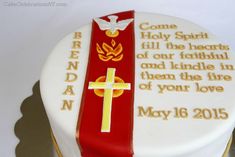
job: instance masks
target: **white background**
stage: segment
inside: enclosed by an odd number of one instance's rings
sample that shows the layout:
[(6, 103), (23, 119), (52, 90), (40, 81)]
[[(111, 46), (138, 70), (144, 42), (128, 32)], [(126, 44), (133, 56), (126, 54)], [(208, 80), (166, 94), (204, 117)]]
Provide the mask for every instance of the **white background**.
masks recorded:
[[(14, 134), (14, 127), (17, 120), (21, 117), (20, 106), (23, 100), (32, 94), (31, 90), (34, 84), (39, 78), (43, 63), (50, 52), (55, 45), (62, 37), (80, 26), (89, 22), (91, 18), (115, 12), (133, 9), (138, 11), (153, 12), (175, 16), (187, 19), (206, 28), (223, 40), (235, 48), (235, 0), (144, 0), (76, 0), (44, 1), (16, 0), (8, 1), (0, 0), (0, 108), (0, 157), (15, 157), (15, 150), (18, 140)], [(42, 6), (42, 1), (47, 6)], [(51, 5), (48, 7), (49, 1)], [(60, 4), (64, 6), (57, 6)]]

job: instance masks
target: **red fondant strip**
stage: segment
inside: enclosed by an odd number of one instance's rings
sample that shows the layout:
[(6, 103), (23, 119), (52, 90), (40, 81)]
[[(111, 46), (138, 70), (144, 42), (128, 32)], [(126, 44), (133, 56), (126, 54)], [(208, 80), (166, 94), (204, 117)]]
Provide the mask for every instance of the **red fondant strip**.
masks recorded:
[[(130, 22), (124, 30), (120, 30), (124, 27), (121, 21), (134, 18), (134, 11), (129, 11), (116, 14), (112, 14), (118, 17), (115, 21), (115, 17), (110, 17), (107, 16), (100, 18), (110, 23), (110, 18), (114, 20), (113, 23), (118, 23), (119, 30), (117, 32), (103, 28), (97, 24), (97, 20), (93, 21), (92, 28), (90, 52), (89, 60), (81, 105), (77, 128), (77, 142), (81, 150), (81, 155), (84, 157), (131, 157), (133, 154), (132, 145), (133, 123), (133, 111), (134, 89), (134, 48), (134, 21)], [(108, 68), (112, 68), (115, 69), (115, 83), (123, 83), (122, 80), (126, 83), (130, 83), (130, 90), (124, 90), (122, 91), (117, 89), (113, 90), (111, 117), (110, 132), (101, 132), (102, 119), (104, 100), (103, 93), (104, 95), (104, 89), (96, 89), (96, 93), (89, 83), (90, 82), (106, 82)]]

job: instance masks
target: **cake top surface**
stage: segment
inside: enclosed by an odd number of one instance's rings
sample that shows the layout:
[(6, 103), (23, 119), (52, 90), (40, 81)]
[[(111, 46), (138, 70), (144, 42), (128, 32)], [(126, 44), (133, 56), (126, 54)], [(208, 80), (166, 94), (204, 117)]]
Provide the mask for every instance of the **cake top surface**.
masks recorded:
[[(218, 40), (208, 31), (190, 22), (177, 18), (158, 14), (140, 13), (136, 12), (132, 14), (118, 14), (94, 19), (93, 23), (82, 27), (67, 36), (57, 44), (46, 63), (41, 78), (41, 91), (46, 110), (54, 132), (58, 137), (67, 135), (76, 142), (86, 143), (86, 138), (97, 140), (121, 136), (129, 139), (139, 154), (166, 154), (170, 155), (189, 151), (206, 145), (234, 127), (235, 114), (234, 95), (235, 90), (234, 71), (234, 58), (231, 48)], [(68, 143), (65, 138), (63, 143)], [(124, 145), (128, 143), (125, 139)]]

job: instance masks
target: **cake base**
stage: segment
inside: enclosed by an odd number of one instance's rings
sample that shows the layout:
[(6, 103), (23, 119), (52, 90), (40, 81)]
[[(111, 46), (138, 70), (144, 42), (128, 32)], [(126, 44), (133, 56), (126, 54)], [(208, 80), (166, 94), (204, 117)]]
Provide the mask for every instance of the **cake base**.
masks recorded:
[(52, 142), (54, 146), (55, 150), (56, 153), (58, 157), (63, 157), (63, 156), (60, 150), (55, 138), (52, 132), (51, 130), (51, 132)]
[(229, 151), (231, 147), (233, 138), (233, 136), (231, 136), (231, 137), (228, 144), (222, 157), (228, 157)]

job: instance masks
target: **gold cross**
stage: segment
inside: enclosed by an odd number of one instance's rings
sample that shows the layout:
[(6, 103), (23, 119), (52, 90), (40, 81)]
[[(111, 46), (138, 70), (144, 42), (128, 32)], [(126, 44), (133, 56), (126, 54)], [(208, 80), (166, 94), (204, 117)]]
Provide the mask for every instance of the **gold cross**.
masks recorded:
[(103, 109), (101, 132), (110, 132), (111, 121), (111, 117), (112, 103), (113, 91), (114, 89), (125, 90), (130, 90), (130, 83), (116, 83), (114, 82), (115, 78), (115, 68), (108, 68), (107, 71), (106, 77), (106, 81), (104, 82), (89, 82), (89, 86), (88, 89), (104, 89)]

